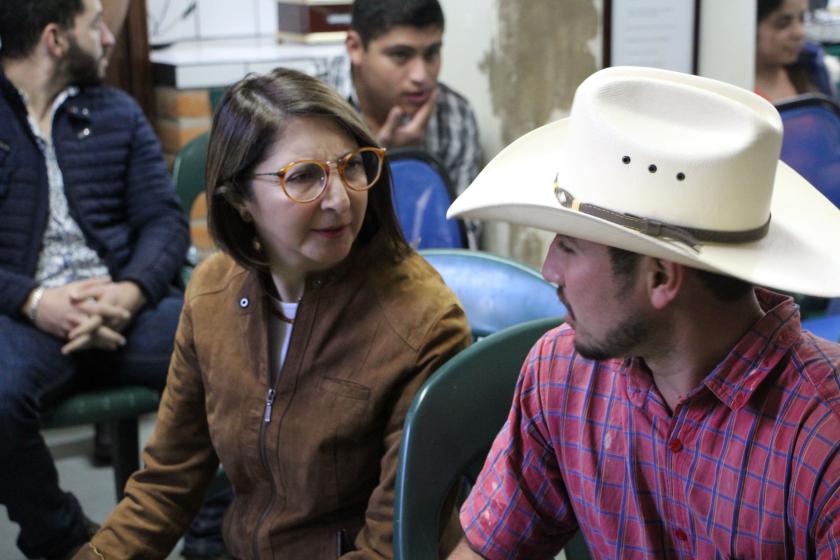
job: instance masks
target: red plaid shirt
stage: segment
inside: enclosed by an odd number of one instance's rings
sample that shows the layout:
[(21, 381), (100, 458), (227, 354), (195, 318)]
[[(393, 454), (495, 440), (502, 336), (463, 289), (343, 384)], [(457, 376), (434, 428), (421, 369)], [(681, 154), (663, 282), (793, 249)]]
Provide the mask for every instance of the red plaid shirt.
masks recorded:
[(766, 313), (694, 392), (690, 393), (671, 413), (639, 360), (595, 362), (574, 354), (572, 330), (564, 325), (546, 334), (531, 351), (520, 376), (509, 418), (493, 445), (481, 475), (461, 512), (461, 522), (472, 547), (488, 559), (551, 558), (580, 527), (594, 558), (840, 558), (840, 347), (800, 330), (798, 310), (792, 300), (759, 289), (758, 296)]

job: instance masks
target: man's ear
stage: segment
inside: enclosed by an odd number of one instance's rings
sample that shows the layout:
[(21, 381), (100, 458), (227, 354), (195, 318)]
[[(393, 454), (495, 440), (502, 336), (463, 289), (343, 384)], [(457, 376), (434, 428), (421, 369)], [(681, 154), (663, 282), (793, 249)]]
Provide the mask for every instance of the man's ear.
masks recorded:
[(63, 30), (55, 23), (48, 23), (45, 27), (41, 35), (41, 43), (53, 57), (58, 58), (63, 56), (69, 46), (69, 40), (67, 36), (67, 32)]
[(646, 287), (651, 305), (656, 309), (663, 309), (669, 305), (676, 299), (684, 285), (688, 271), (686, 266), (664, 259), (648, 257), (644, 259)]
[(345, 42), (345, 46), (352, 64), (357, 65), (361, 64), (363, 60), (365, 52), (365, 48), (362, 40), (359, 34), (353, 30), (348, 30)]

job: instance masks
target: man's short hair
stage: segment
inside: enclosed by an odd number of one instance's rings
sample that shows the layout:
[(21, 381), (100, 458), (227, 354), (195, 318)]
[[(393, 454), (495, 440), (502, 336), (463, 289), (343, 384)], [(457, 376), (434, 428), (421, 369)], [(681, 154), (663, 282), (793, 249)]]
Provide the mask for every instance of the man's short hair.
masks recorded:
[(55, 23), (64, 30), (73, 27), (75, 18), (84, 11), (83, 0), (0, 0), (0, 58), (9, 59), (21, 58), (29, 55), (37, 44), (44, 28), (51, 23)]
[(438, 0), (354, 0), (352, 7), (352, 17), (351, 28), (359, 34), (365, 49), (370, 41), (390, 31), (394, 26), (405, 26), (417, 28), (425, 28), (433, 26), (444, 30), (444, 15)]
[[(699, 269), (690, 269), (700, 278), (701, 282), (718, 300), (726, 302), (737, 300), (746, 296), (753, 290), (752, 284), (730, 276)], [(620, 280), (628, 279), (631, 274), (635, 271), (641, 255), (637, 253), (614, 247), (608, 247), (611, 260), (611, 267), (614, 274)], [(629, 288), (629, 283), (621, 285), (623, 290)]]

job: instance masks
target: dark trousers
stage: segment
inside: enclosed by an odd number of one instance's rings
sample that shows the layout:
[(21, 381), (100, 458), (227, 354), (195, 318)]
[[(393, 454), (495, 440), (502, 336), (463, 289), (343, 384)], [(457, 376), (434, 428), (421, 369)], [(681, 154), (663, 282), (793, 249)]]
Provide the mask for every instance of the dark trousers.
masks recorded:
[(39, 330), (24, 320), (0, 315), (0, 503), (6, 506), (9, 518), (21, 527), (17, 543), (21, 551), (29, 558), (61, 555), (88, 539), (80, 506), (74, 497), (59, 488), (57, 471), (40, 431), (40, 413), (43, 407), (78, 387), (104, 387), (131, 384), (144, 385), (161, 391), (164, 387), (182, 302), (182, 297), (166, 297), (154, 307), (142, 310), (124, 333), (128, 344), (116, 351), (89, 350), (65, 356), (59, 350), (65, 342)]
[(222, 534), (223, 519), (234, 497), (232, 488), (227, 485), (213, 494), (206, 496), (201, 508), (184, 535), (184, 545), (181, 553), (186, 557), (197, 558), (214, 558), (223, 556), (226, 552)]

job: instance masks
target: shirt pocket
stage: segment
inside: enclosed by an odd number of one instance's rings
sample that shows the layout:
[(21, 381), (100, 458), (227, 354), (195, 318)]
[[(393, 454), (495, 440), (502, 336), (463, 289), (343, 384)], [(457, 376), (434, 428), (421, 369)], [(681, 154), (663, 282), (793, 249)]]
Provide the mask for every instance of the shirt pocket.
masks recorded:
[(324, 377), (321, 381), (320, 388), (335, 395), (358, 401), (367, 401), (370, 399), (371, 391), (369, 387), (355, 382), (343, 379)]
[(344, 379), (323, 377), (319, 385), (320, 390), (324, 391), (333, 414), (337, 421), (335, 435), (337, 439), (344, 439), (357, 440), (360, 435), (365, 432), (369, 419), (371, 395), (371, 389), (364, 385)]
[(383, 450), (381, 428), (373, 414), (372, 392), (369, 387), (348, 380), (332, 378), (322, 378), (319, 388), (331, 398), (332, 404), (329, 408), (332, 412), (333, 432), (331, 441), (333, 468), (337, 498), (337, 507), (345, 508), (350, 504), (364, 504), (368, 497), (378, 478), (378, 469), (382, 456)]

